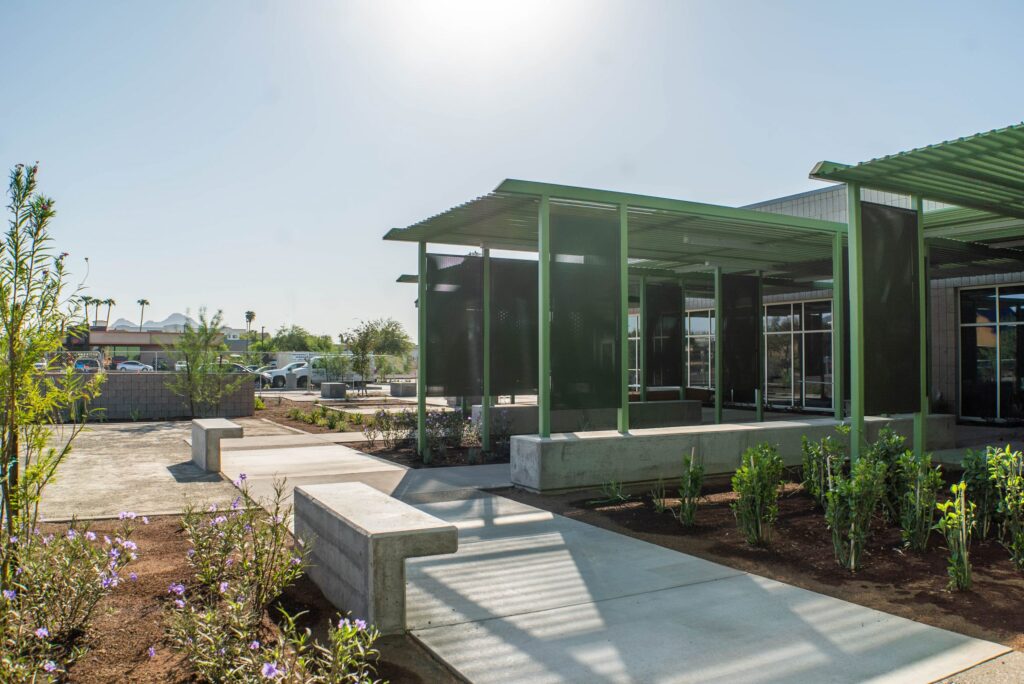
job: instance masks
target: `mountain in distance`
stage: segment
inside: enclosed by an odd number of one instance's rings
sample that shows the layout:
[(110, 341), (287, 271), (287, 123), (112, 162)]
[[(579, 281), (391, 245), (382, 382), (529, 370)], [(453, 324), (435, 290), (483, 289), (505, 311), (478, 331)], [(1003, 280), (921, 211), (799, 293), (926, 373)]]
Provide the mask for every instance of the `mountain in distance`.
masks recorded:
[[(152, 332), (182, 332), (187, 323), (193, 327), (197, 327), (197, 322), (193, 319), (183, 314), (175, 313), (169, 316), (162, 321), (145, 321), (143, 325), (143, 331)], [(122, 318), (120, 318), (108, 327), (112, 330), (139, 331), (139, 325), (137, 321), (132, 321)]]

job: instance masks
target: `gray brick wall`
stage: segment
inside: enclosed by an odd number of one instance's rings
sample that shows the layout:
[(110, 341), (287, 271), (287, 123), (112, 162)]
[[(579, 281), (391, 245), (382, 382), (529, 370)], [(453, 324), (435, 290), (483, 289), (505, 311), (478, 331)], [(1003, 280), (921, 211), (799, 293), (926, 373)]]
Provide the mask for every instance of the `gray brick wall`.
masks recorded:
[[(90, 409), (98, 412), (97, 420), (121, 421), (126, 420), (152, 420), (186, 418), (191, 417), (187, 403), (167, 388), (167, 383), (174, 374), (163, 372), (128, 373), (120, 372), (108, 372), (99, 396), (90, 404)], [(254, 415), (254, 383), (242, 382), (241, 386), (223, 399), (218, 417), (231, 418)], [(224, 378), (225, 383), (231, 382), (232, 378)]]

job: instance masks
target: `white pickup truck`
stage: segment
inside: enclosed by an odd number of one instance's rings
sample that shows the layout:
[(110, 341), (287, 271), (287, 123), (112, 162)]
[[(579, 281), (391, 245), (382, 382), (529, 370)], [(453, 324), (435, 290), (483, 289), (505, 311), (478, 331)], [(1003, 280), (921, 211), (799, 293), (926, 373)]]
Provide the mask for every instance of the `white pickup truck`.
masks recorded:
[(309, 380), (309, 369), (306, 361), (296, 361), (288, 364), (281, 368), (267, 371), (262, 374), (264, 383), (275, 388), (280, 388), (285, 386), (287, 381), (287, 377), (290, 373), (296, 375), (296, 383), (298, 387), (306, 387)]

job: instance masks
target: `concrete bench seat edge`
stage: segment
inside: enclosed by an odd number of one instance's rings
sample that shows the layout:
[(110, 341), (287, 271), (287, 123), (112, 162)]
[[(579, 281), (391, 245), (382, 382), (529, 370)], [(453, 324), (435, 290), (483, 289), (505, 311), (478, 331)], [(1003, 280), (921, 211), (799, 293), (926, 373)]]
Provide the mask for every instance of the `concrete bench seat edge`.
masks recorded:
[(220, 440), (226, 438), (243, 438), (243, 427), (223, 418), (212, 418), (210, 419), (193, 419), (191, 427), (191, 447), (192, 461), (200, 468), (207, 472), (221, 472), (221, 457)]
[(458, 532), (456, 527), (362, 483), (348, 482), (298, 486), (294, 494), (294, 526), (296, 539), (310, 543), (308, 575), (335, 607), (372, 624), (383, 634), (400, 634), (406, 631), (406, 598), (405, 559), (453, 553), (458, 550)]

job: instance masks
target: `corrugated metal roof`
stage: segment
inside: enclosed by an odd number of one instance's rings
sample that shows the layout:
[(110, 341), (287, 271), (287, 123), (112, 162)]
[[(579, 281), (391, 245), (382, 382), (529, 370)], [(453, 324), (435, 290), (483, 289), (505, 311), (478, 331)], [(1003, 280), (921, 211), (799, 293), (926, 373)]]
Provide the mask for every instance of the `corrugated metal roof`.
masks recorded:
[(811, 172), (811, 177), (825, 180), (859, 184), (865, 187), (917, 196), (936, 201), (1008, 217), (1024, 218), (1024, 123), (899, 153), (850, 166), (828, 161), (819, 162)]

